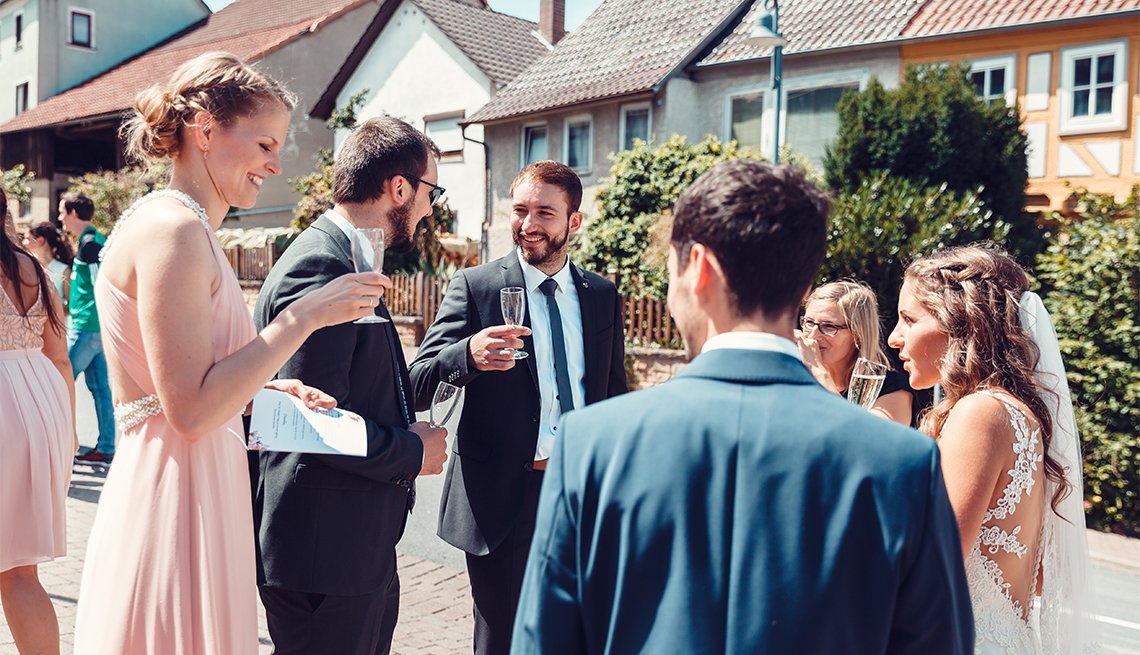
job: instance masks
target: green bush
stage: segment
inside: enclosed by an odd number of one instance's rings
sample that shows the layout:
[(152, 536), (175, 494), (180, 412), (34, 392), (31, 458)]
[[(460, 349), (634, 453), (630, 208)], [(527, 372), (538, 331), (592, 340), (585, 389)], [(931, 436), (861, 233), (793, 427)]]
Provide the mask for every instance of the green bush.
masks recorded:
[(1083, 445), (1086, 506), (1089, 526), (1140, 537), (1140, 319), (1140, 186), (1133, 186), (1131, 196), (1121, 204), (1111, 198), (1078, 190), (1079, 213), (1075, 219), (1053, 215), (1060, 224), (1059, 234), (1038, 259), (1037, 273), (1046, 295), (1044, 301), (1054, 320), (1074, 400), (1078, 427)]
[(875, 79), (863, 91), (844, 94), (837, 107), (840, 130), (824, 158), (826, 182), (838, 195), (856, 192), (866, 179), (884, 173), (897, 178), (905, 178), (923, 186), (942, 187), (961, 194), (974, 192), (996, 216), (1011, 227), (1004, 246), (1024, 264), (1030, 264), (1045, 245), (1045, 237), (1033, 217), (1024, 213), (1024, 191), (1027, 180), (1027, 137), (1021, 128), (1018, 110), (1000, 100), (991, 105), (979, 98), (969, 80), (969, 64), (954, 66), (931, 65), (908, 68), (900, 88), (887, 90)]
[(982, 241), (1003, 242), (1010, 228), (989, 210), (976, 191), (959, 193), (949, 190), (946, 185), (927, 187), (906, 178), (881, 173), (864, 179), (853, 190), (838, 197), (833, 204), (827, 242), (828, 252), (819, 274), (819, 283), (851, 278), (865, 282), (876, 291), (886, 332), (892, 326), (904, 270), (910, 260), (944, 247)]
[(101, 233), (108, 234), (121, 215), (134, 201), (157, 187), (165, 187), (168, 183), (171, 169), (168, 160), (128, 167), (115, 171), (99, 171), (87, 173), (79, 177), (69, 179), (69, 191), (82, 193), (92, 199), (96, 208), (92, 223)]
[(574, 260), (586, 269), (602, 272), (615, 268), (620, 276), (620, 293), (663, 298), (667, 289), (665, 266), (668, 239), (654, 238), (654, 226), (661, 222), (663, 212), (672, 208), (681, 192), (699, 176), (720, 161), (742, 157), (760, 159), (756, 152), (738, 148), (735, 140), (724, 143), (711, 136), (691, 145), (684, 136), (675, 135), (657, 147), (638, 141), (632, 149), (611, 155), (612, 165), (609, 177), (602, 180), (597, 193), (598, 214), (587, 221), (584, 237), (575, 244)]

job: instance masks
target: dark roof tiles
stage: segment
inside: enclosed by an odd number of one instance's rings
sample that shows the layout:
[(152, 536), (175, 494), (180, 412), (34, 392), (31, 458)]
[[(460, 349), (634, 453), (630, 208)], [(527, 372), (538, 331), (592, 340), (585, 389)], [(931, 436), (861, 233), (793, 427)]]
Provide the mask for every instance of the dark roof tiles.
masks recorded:
[(495, 82), (504, 85), (515, 79), (528, 65), (549, 51), (548, 46), (537, 33), (538, 24), (456, 0), (413, 0), (449, 38), (485, 73)]

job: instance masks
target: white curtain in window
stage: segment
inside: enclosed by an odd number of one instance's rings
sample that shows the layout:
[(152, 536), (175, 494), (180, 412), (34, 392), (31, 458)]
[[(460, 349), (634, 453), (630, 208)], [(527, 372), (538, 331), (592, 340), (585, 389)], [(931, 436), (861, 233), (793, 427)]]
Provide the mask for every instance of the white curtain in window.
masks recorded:
[(836, 112), (836, 106), (844, 92), (858, 87), (852, 86), (818, 88), (800, 91), (789, 91), (787, 95), (786, 136), (785, 141), (795, 152), (806, 156), (817, 165), (822, 165), (825, 146), (835, 138), (838, 130), (838, 120)]
[(547, 132), (546, 126), (533, 126), (525, 128), (524, 145), (524, 166), (537, 161), (548, 159)]
[(590, 168), (590, 132), (591, 126), (590, 122), (575, 122), (569, 124), (567, 131), (568, 140), (567, 145), (567, 166), (575, 170), (584, 170)]
[(625, 120), (624, 133), (625, 141), (622, 147), (627, 150), (633, 148), (635, 139), (639, 139), (648, 143), (649, 139), (649, 108), (642, 109), (630, 110), (625, 113)]
[(739, 146), (759, 149), (761, 144), (761, 137), (763, 109), (763, 95), (759, 93), (732, 97), (731, 107), (730, 139), (736, 140)]

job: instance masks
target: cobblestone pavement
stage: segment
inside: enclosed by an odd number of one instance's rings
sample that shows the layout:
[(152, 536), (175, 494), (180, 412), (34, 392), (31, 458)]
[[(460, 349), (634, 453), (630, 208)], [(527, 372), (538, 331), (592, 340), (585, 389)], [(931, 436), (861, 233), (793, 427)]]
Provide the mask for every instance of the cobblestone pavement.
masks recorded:
[[(470, 591), (465, 572), (406, 554), (397, 557), (401, 582), (401, 614), (394, 638), (393, 652), (397, 655), (443, 655), (469, 651), (472, 631)], [(67, 506), (69, 556), (40, 565), (40, 577), (55, 606), (60, 626), (62, 653), (68, 655), (73, 649), (75, 614), (87, 539), (94, 518), (96, 506), (106, 471), (78, 464), (74, 470)], [(0, 613), (0, 655), (18, 655), (6, 622)], [(263, 612), (259, 606), (260, 653), (268, 654), (272, 652)]]

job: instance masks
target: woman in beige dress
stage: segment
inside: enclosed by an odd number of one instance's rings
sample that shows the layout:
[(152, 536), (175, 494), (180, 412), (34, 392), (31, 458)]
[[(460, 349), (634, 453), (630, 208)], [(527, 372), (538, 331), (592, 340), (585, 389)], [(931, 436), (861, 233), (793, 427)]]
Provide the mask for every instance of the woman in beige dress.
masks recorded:
[(5, 228), (8, 199), (0, 187), (0, 600), (17, 649), (22, 653), (59, 653), (58, 621), (51, 601), (38, 578), (38, 564), (66, 555), (65, 506), (73, 456), (77, 447), (73, 420), (74, 390), (61, 303), (42, 267), (10, 238)]
[[(258, 652), (254, 546), (249, 481), (241, 415), (248, 403), (314, 330), (370, 315), (390, 281), (378, 273), (347, 275), (293, 303), (257, 335), (237, 281), (214, 235), (230, 207), (251, 208), (266, 177), (281, 173), (280, 151), (286, 142), (293, 97), (276, 82), (227, 53), (207, 53), (181, 65), (166, 84), (143, 91), (135, 100), (135, 115), (126, 128), (127, 147), (138, 156), (173, 160), (170, 188), (144, 196), (122, 215), (106, 244), (96, 291), (121, 440), (106, 482), (90, 538), (81, 587), (75, 637), (77, 654), (243, 655)], [(333, 399), (294, 381), (272, 383), (317, 405), (330, 406)]]

